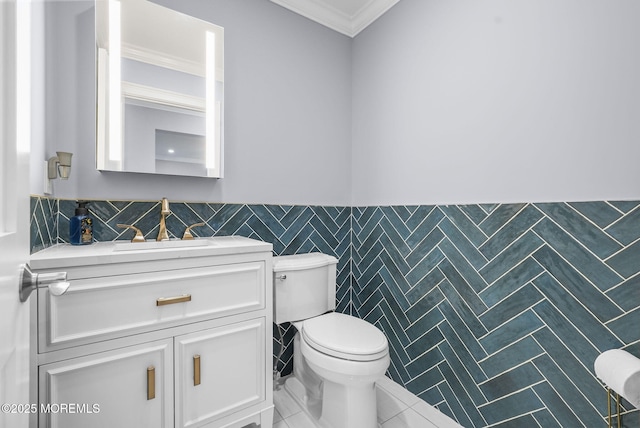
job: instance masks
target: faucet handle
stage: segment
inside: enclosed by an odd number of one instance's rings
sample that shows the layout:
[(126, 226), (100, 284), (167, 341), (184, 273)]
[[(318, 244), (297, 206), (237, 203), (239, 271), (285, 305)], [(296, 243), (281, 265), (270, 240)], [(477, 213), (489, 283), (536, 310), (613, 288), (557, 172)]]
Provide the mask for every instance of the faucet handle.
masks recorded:
[(134, 230), (136, 233), (134, 237), (135, 238), (132, 238), (131, 242), (145, 242), (145, 239), (140, 229), (132, 225), (124, 224), (117, 224), (117, 227), (123, 228), (130, 229)]
[(191, 233), (191, 229), (195, 227), (205, 226), (203, 225), (207, 224), (203, 222), (201, 223), (197, 223), (187, 227), (183, 235), (182, 240), (190, 240), (194, 239), (193, 235)]

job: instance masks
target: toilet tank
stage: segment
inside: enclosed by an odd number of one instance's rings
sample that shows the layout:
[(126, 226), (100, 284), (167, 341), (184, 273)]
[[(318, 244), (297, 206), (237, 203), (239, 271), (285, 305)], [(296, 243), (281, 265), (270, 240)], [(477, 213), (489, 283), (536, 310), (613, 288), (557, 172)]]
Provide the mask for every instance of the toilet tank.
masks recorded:
[(336, 269), (337, 261), (335, 257), (320, 253), (309, 253), (296, 255), (273, 257), (274, 323), (279, 324), (286, 322), (304, 320), (334, 310), (336, 305)]

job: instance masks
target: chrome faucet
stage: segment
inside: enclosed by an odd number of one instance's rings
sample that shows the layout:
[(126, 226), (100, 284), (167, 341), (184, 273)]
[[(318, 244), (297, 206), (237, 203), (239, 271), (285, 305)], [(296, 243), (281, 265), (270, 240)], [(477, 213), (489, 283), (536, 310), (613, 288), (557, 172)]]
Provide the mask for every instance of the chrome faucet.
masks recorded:
[(169, 202), (167, 198), (162, 198), (160, 215), (159, 232), (156, 241), (160, 241), (169, 240), (168, 231), (167, 233), (165, 217), (172, 213), (169, 208)]

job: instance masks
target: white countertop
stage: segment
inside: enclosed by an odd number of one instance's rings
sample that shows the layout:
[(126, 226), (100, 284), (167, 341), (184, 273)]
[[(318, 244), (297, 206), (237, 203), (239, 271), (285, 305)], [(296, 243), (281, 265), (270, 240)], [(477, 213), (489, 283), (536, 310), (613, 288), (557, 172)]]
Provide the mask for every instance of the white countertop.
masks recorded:
[(272, 244), (239, 236), (224, 236), (222, 237), (198, 238), (192, 241), (171, 240), (158, 243), (154, 241), (148, 241), (144, 243), (132, 243), (128, 241), (122, 241), (100, 242), (88, 245), (57, 244), (31, 255), (29, 266), (34, 270), (57, 269), (68, 267), (159, 260), (212, 256), (258, 252), (272, 251)]

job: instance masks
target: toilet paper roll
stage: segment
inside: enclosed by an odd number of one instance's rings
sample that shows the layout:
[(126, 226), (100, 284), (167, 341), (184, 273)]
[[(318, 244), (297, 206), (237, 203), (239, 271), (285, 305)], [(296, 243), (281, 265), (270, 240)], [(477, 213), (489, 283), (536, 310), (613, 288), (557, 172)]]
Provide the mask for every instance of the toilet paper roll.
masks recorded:
[(606, 385), (630, 402), (635, 408), (640, 408), (640, 359), (623, 350), (617, 349), (612, 349), (604, 352), (597, 357), (594, 364), (595, 373)]

